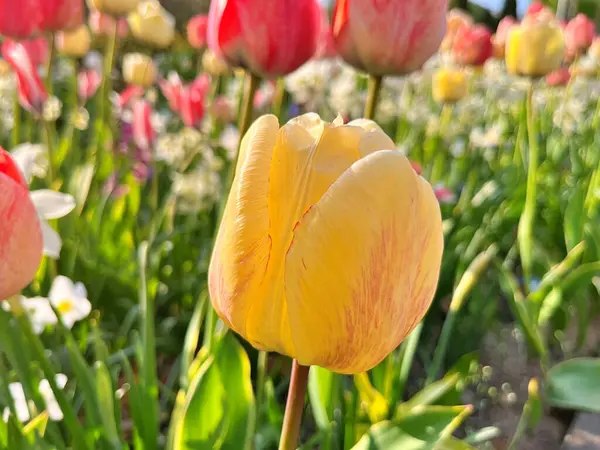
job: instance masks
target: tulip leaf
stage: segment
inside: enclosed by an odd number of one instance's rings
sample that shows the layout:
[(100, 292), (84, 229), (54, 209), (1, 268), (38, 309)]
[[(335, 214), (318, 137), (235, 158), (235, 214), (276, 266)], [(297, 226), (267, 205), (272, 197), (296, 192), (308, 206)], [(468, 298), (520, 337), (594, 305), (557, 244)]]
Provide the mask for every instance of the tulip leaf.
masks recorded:
[(309, 371), (308, 393), (310, 402), (317, 426), (322, 430), (328, 429), (333, 419), (331, 402), (332, 398), (332, 390), (334, 383), (335, 374), (321, 367), (315, 366)]
[(546, 400), (550, 405), (561, 408), (580, 410), (600, 413), (600, 385), (597, 383), (600, 378), (600, 358), (576, 358), (559, 363), (550, 369), (547, 374), (546, 383)]
[(115, 417), (115, 404), (114, 400), (115, 394), (111, 376), (105, 364), (101, 361), (97, 361), (94, 366), (97, 395), (104, 432), (108, 441), (116, 448), (119, 446), (120, 440)]
[(583, 238), (584, 226), (586, 218), (585, 207), (585, 192), (583, 189), (577, 188), (570, 198), (569, 202), (565, 211), (564, 226), (565, 240), (568, 251), (572, 250)]
[(432, 404), (456, 386), (461, 377), (460, 372), (450, 373), (440, 380), (430, 384), (413, 396), (411, 399), (400, 405), (396, 413), (396, 417), (398, 418), (418, 407)]
[[(351, 450), (432, 450), (444, 447), (437, 447), (442, 444), (451, 441), (451, 434), (471, 411), (471, 406), (456, 406), (452, 407), (442, 406), (426, 406), (410, 413), (395, 421), (383, 421), (373, 425)], [(451, 448), (461, 448), (459, 447), (447, 447)]]

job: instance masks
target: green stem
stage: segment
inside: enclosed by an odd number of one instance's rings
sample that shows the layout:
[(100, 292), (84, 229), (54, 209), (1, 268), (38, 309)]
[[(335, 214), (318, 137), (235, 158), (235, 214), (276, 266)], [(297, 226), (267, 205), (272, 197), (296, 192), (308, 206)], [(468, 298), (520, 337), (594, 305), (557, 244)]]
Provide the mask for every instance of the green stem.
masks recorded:
[(368, 96), (364, 112), (364, 118), (372, 120), (374, 119), (382, 83), (382, 76), (371, 75), (369, 78)]
[(55, 43), (56, 37), (55, 33), (50, 33), (48, 41), (49, 49), (49, 54), (46, 69), (45, 87), (49, 95), (53, 95), (53, 90), (52, 77), (55, 57), (56, 55), (56, 48)]
[(294, 358), (290, 384), (286, 406), (283, 425), (279, 447), (279, 450), (296, 450), (299, 437), (301, 421), (304, 407), (310, 366), (301, 366)]
[(114, 65), (116, 50), (118, 31), (118, 22), (115, 20), (115, 25), (109, 38), (106, 49), (105, 58), (104, 70), (102, 84), (102, 106), (101, 110), (102, 114), (101, 118), (106, 121), (110, 121), (110, 113), (109, 109), (110, 101), (109, 97), (111, 88), (111, 76)]
[[(13, 148), (20, 144), (20, 136), (21, 114), (21, 107), (18, 98), (17, 92), (16, 91), (14, 96), (13, 111), (13, 116), (14, 122), (13, 124), (11, 140)], [(599, 102), (600, 105), (600, 99)]]
[(284, 101), (286, 92), (285, 87), (285, 81), (283, 78), (279, 78), (276, 83), (275, 92), (273, 102), (273, 114), (279, 118), (282, 122), (284, 121), (281, 116), (282, 108)]
[(54, 171), (55, 173), (54, 160), (54, 151), (53, 144), (52, 133), (49, 122), (43, 119), (42, 119), (45, 136), (45, 141), (47, 149), (48, 155), (48, 167), (47, 180), (50, 187), (55, 180)]

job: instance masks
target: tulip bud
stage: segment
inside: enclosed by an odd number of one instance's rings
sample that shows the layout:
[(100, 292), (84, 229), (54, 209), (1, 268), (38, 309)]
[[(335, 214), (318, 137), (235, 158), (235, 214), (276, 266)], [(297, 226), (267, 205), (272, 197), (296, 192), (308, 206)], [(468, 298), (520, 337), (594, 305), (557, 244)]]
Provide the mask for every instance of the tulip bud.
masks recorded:
[(90, 30), (95, 36), (102, 37), (112, 36), (117, 26), (117, 36), (121, 38), (126, 37), (129, 31), (129, 27), (126, 19), (118, 19), (118, 20), (107, 14), (102, 13), (98, 11), (92, 10), (89, 16), (88, 23)]
[(174, 113), (178, 113), (180, 109), (181, 99), (181, 94), (183, 87), (182, 81), (179, 76), (176, 72), (171, 72), (167, 79), (159, 80), (159, 87), (162, 93), (167, 100), (170, 108)]
[(585, 53), (592, 44), (596, 35), (595, 25), (593, 21), (589, 19), (586, 15), (580, 13), (567, 24), (564, 30), (565, 40), (565, 52), (568, 60), (572, 60)]
[(64, 30), (72, 30), (82, 25), (83, 21), (83, 15), (84, 11), (83, 0), (44, 0), (39, 2), (39, 7), (42, 14), (42, 20), (40, 28), (44, 31), (54, 32)]
[(462, 99), (467, 94), (468, 81), (467, 76), (464, 70), (457, 69), (448, 67), (449, 68), (441, 68), (434, 74), (432, 82), (432, 95), (434, 100), (438, 103), (454, 103)]
[(156, 135), (151, 121), (152, 115), (152, 107), (147, 101), (140, 99), (135, 104), (133, 108), (133, 121), (132, 125), (133, 131), (133, 139), (137, 147), (142, 150), (148, 150), (152, 148)]
[(11, 66), (17, 77), (17, 86), (19, 103), (24, 108), (40, 117), (43, 111), (44, 104), (48, 97), (48, 95), (33, 63), (26, 49), (22, 44), (12, 41), (7, 41), (2, 44), (2, 55)]
[(302, 365), (317, 365), (336, 372), (349, 374), (367, 371), (384, 359), (411, 331), (422, 318), (433, 299), (439, 274), (443, 244), (442, 224), (439, 206), (431, 186), (413, 170), (409, 161), (394, 148), (394, 144), (374, 122), (362, 119), (343, 125), (338, 119), (332, 124), (324, 123), (315, 113), (294, 118), (280, 129), (276, 116), (262, 116), (252, 125), (242, 141), (236, 175), (217, 237), (209, 269), (209, 290), (213, 306), (225, 323), (259, 349), (278, 352), (294, 358)]
[(201, 75), (188, 86), (185, 86), (182, 90), (180, 100), (181, 101), (180, 110), (181, 117), (185, 125), (189, 127), (197, 127), (200, 123), (204, 115), (204, 107), (205, 97), (211, 81), (207, 75)]
[(506, 41), (508, 36), (508, 33), (512, 27), (518, 24), (517, 20), (512, 17), (508, 16), (502, 19), (499, 23), (496, 32), (492, 38), (493, 50), (494, 57), (497, 59), (504, 60), (505, 56)]
[(543, 76), (557, 69), (562, 63), (565, 45), (563, 32), (557, 23), (548, 16), (539, 13), (533, 16), (528, 16), (520, 25), (512, 27), (509, 32), (506, 45), (506, 65), (509, 73), (530, 76)]
[(473, 25), (473, 21), (470, 15), (461, 9), (454, 8), (447, 13), (446, 18), (447, 30), (444, 38), (441, 44), (440, 49), (441, 51), (448, 52), (452, 50), (457, 32), (464, 27), (470, 27)]
[(154, 82), (156, 78), (156, 68), (153, 61), (149, 56), (139, 53), (128, 53), (123, 58), (123, 77), (126, 83), (138, 86), (145, 87), (151, 86)]
[(588, 55), (597, 62), (600, 61), (600, 38), (595, 38), (592, 43), (588, 51)]
[(39, 0), (0, 0), (0, 34), (4, 36), (16, 39), (26, 39), (41, 31), (42, 15), (42, 11), (39, 5)]
[(333, 37), (340, 56), (350, 65), (374, 75), (399, 75), (409, 73), (421, 68), (424, 63), (438, 50), (446, 31), (446, 20), (447, 0), (408, 0), (383, 2), (372, 0), (336, 0), (332, 23)]
[(552, 72), (546, 76), (546, 81), (549, 86), (565, 86), (568, 84), (571, 77), (571, 73), (568, 68), (560, 68)]
[(550, 10), (541, 2), (539, 1), (533, 1), (528, 7), (525, 14), (527, 16), (533, 16), (542, 12), (546, 12)]
[(220, 96), (215, 99), (210, 108), (211, 114), (214, 118), (216, 120), (220, 122), (225, 123), (231, 122), (234, 118), (234, 110), (233, 106), (230, 101), (226, 96)]
[(94, 96), (100, 86), (102, 82), (102, 76), (95, 70), (86, 70), (78, 74), (78, 94), (80, 99), (84, 102)]
[(192, 48), (199, 49), (203, 49), (206, 47), (207, 43), (208, 16), (204, 15), (196, 15), (188, 22), (186, 31), (187, 33), (187, 38), (188, 42)]
[(321, 10), (317, 0), (271, 0), (268, 4), (261, 0), (224, 0), (211, 2), (208, 26), (208, 44), (211, 49), (233, 66), (243, 67), (258, 75), (272, 77), (289, 74), (310, 59), (316, 52), (321, 21)]
[(91, 44), (91, 36), (88, 29), (84, 24), (78, 28), (72, 31), (62, 31), (57, 34), (56, 46), (59, 53), (65, 56), (79, 58), (84, 56), (89, 52)]
[(142, 42), (160, 49), (165, 49), (172, 43), (175, 37), (175, 18), (169, 13), (156, 1), (151, 0), (140, 3), (136, 10), (129, 15), (128, 21), (133, 37)]
[(114, 16), (124, 16), (135, 10), (139, 4), (140, 0), (88, 0), (88, 4), (92, 10), (94, 9), (102, 13), (105, 13)]
[(21, 173), (8, 152), (0, 148), (0, 212), (0, 221), (2, 228), (0, 235), (0, 294), (0, 300), (5, 299), (18, 294), (34, 277), (41, 261), (43, 249), (43, 242), (40, 224), (36, 210), (30, 198), (27, 184)]
[(457, 63), (465, 65), (480, 66), (484, 64), (493, 54), (493, 48), (491, 40), (491, 33), (489, 29), (482, 25), (475, 25), (471, 27), (463, 27), (457, 32), (452, 50), (453, 57)]
[(214, 76), (219, 76), (225, 74), (230, 71), (229, 67), (225, 61), (219, 57), (212, 51), (209, 49), (203, 53), (202, 58), (202, 64), (204, 71)]

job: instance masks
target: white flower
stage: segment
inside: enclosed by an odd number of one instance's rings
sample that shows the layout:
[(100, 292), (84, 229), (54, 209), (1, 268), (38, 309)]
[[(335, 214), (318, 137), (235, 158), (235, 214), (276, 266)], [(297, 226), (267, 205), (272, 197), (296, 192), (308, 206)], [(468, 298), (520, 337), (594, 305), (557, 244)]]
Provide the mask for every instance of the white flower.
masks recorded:
[(67, 328), (72, 328), (75, 323), (87, 317), (91, 311), (91, 304), (87, 298), (87, 291), (85, 287), (82, 283), (76, 283), (64, 276), (57, 276), (54, 280), (49, 293), (49, 301), (59, 313), (64, 324)]
[(228, 157), (233, 160), (236, 154), (238, 149), (239, 135), (239, 130), (233, 125), (227, 125), (223, 130), (220, 137), (220, 144), (227, 152)]
[[(43, 236), (44, 248), (44, 254), (51, 258), (55, 259), (59, 258), (62, 245), (62, 241), (59, 235), (46, 221), (62, 218), (67, 215), (75, 208), (76, 204), (75, 200), (70, 194), (64, 194), (48, 190), (40, 190), (31, 192), (30, 196), (39, 216)], [(27, 181), (30, 182), (32, 176), (39, 174), (42, 170), (43, 164), (43, 158), (47, 154), (43, 146), (31, 144), (25, 144), (16, 148), (11, 154)]]
[[(9, 383), (9, 391), (13, 401), (17, 418), (21, 423), (28, 422), (31, 418), (29, 403), (24, 392), (22, 384), (18, 382)], [(49, 418), (54, 421), (59, 421), (63, 419), (63, 414), (53, 393), (48, 380), (42, 379), (39, 385), (39, 392), (45, 403)], [(60, 373), (55, 376), (55, 381), (59, 389), (64, 389), (68, 380), (66, 375)], [(4, 422), (7, 422), (10, 414), (10, 408), (5, 408), (3, 415)]]
[(21, 306), (27, 315), (32, 326), (33, 330), (37, 335), (41, 334), (48, 325), (54, 325), (57, 323), (57, 319), (52, 309), (48, 298), (40, 297), (29, 298), (21, 297)]

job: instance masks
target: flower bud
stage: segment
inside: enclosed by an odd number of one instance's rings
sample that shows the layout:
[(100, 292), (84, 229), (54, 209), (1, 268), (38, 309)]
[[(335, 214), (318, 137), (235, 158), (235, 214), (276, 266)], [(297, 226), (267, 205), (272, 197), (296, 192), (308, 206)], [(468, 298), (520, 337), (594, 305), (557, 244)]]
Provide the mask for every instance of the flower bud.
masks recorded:
[(57, 35), (56, 47), (60, 54), (71, 57), (83, 57), (89, 52), (91, 43), (91, 36), (89, 30), (85, 25), (81, 25), (80, 27), (72, 31), (60, 31)]
[(139, 4), (136, 10), (129, 15), (128, 21), (132, 36), (141, 42), (152, 46), (158, 49), (165, 49), (172, 43), (175, 37), (175, 18), (163, 8), (157, 1), (149, 0)]
[(139, 53), (128, 53), (123, 58), (123, 77), (127, 84), (143, 87), (148, 87), (154, 84), (157, 71), (152, 58), (146, 55)]

